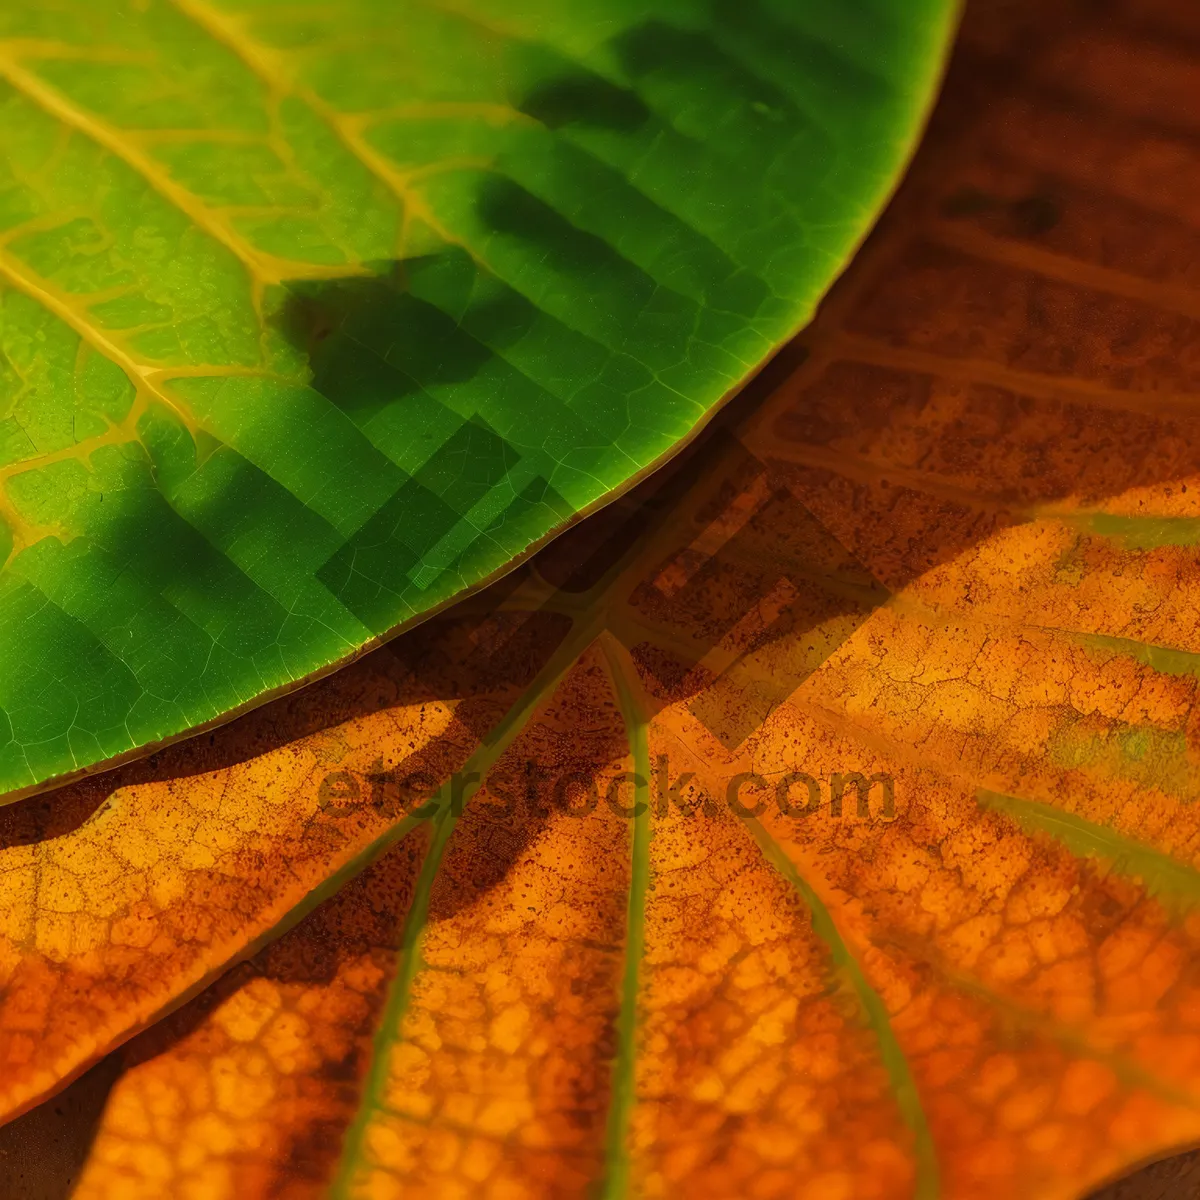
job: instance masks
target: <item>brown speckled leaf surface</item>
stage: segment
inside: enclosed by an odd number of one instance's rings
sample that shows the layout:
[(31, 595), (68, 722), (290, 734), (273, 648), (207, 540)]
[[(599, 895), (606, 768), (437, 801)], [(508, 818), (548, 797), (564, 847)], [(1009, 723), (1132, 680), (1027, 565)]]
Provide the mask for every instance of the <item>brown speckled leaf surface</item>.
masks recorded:
[[(679, 461), (489, 591), (309, 690), (152, 760), (0, 811), (0, 1102), (15, 1119), (0, 1136), (0, 1195), (107, 1197), (675, 1197), (1081, 1198), (1139, 1165), (1200, 1142), (1200, 766), (1196, 710), (1200, 646), (1200, 18), (1184, 3), (980, 3), (972, 7), (931, 134), (891, 210), (799, 343)], [(1111, 1186), (1104, 1200), (1174, 1200), (1195, 1191), (1195, 1165), (1182, 1158)]]

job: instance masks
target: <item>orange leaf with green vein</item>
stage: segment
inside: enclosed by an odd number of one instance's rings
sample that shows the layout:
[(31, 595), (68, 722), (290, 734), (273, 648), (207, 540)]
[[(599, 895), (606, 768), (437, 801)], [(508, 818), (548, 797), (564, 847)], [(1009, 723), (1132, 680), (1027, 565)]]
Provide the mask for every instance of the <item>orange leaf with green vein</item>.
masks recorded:
[[(678, 1196), (1073, 1198), (1140, 1161), (1200, 1140), (1200, 885), (1196, 703), (1200, 675), (1200, 425), (1192, 347), (1199, 332), (1193, 188), (1160, 186), (1164, 164), (1195, 182), (1200, 122), (1175, 102), (1200, 75), (1196, 18), (1163, 2), (1119, 8), (1100, 30), (1075, 6), (981, 6), (969, 16), (942, 115), (904, 192), (795, 354), (670, 468), (545, 550), (504, 583), (305, 693), (120, 774), (9, 808), (0, 857), (7, 941), (0, 1037), (5, 1104), (15, 1114), (177, 1005), (81, 1080), (97, 1129), (73, 1140), (79, 1197)], [(45, 1105), (13, 1121), (14, 1138), (46, 1126)]]

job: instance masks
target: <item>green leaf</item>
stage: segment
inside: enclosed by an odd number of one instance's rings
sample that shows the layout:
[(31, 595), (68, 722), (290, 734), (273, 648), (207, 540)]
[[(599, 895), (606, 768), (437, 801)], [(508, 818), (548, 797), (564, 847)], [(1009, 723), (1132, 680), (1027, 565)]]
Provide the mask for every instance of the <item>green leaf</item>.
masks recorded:
[(7, 557), (0, 578), (0, 789), (12, 795), (213, 722), (323, 671), (478, 586), (666, 457), (809, 316), (884, 201), (926, 110), (954, 16), (950, 0), (450, 0), (360, 0), (319, 9), (256, 0), (155, 2), (17, 0), (0, 8), (0, 520)]

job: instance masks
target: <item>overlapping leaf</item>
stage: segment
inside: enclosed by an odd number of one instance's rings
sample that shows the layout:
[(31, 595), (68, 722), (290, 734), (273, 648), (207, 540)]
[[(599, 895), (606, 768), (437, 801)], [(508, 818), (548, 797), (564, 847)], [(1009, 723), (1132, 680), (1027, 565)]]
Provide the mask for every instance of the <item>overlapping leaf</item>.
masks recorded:
[(171, 738), (294, 686), (483, 581), (664, 457), (804, 321), (873, 218), (911, 145), (935, 80), (953, 12), (947, 0), (740, 4), (598, 0), (586, 4), (364, 0), (315, 8), (218, 0), (17, 2), (0, 11), (0, 793), (14, 793)]

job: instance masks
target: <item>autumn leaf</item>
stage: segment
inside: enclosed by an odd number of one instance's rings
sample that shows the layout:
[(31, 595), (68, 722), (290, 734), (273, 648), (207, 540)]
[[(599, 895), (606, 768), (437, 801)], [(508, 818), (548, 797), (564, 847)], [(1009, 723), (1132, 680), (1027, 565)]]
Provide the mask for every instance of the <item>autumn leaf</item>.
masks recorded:
[[(904, 191), (797, 349), (671, 464), (493, 587), (312, 688), (140, 764), (8, 807), (0, 848), (5, 977), (0, 1019), (3, 1104), (16, 1115), (117, 1046), (80, 1084), (108, 1095), (78, 1155), (78, 1197), (662, 1196), (1076, 1197), (1139, 1162), (1200, 1140), (1200, 998), (1195, 741), (1200, 440), (1194, 411), (1196, 119), (1178, 101), (1196, 77), (1194, 14), (1166, 3), (1115, 8), (1101, 27), (1084, 7), (982, 6), (969, 14), (940, 117)], [(43, 1104), (8, 1127), (56, 1129)]]
[(950, 0), (722, 3), (362, 0), (315, 9), (225, 0), (14, 0), (0, 14), (0, 774), (7, 799), (217, 722), (298, 685), (475, 589), (670, 455), (801, 324), (873, 221), (911, 148), (935, 84), (955, 12)]

